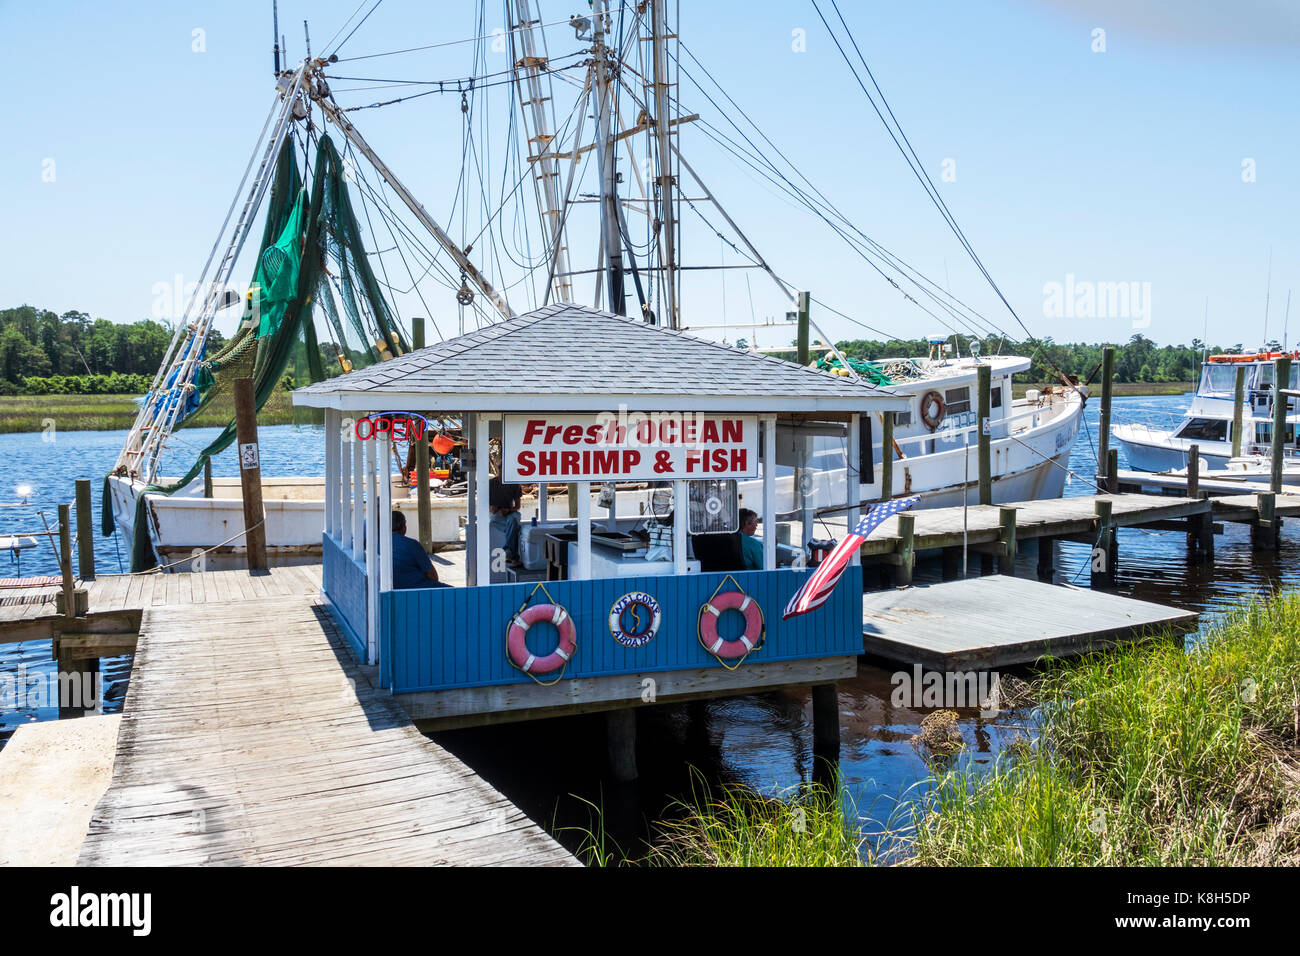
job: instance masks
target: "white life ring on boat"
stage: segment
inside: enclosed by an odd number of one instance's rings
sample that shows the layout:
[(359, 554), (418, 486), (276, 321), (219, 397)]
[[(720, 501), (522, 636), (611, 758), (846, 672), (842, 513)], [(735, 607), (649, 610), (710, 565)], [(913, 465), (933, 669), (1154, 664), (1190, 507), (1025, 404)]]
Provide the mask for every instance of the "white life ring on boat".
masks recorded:
[[(537, 604), (520, 611), (512, 618), (507, 634), (507, 656), (511, 664), (520, 670), (533, 675), (544, 675), (562, 668), (569, 662), (576, 651), (576, 629), (571, 616), (563, 606), (548, 604)], [(526, 634), (532, 625), (543, 621), (551, 623), (559, 630), (560, 641), (553, 652), (539, 659), (527, 649)]]
[(923, 395), (920, 402), (920, 414), (923, 422), (930, 431), (934, 432), (944, 420), (946, 413), (946, 406), (942, 396), (937, 390), (931, 390)]
[[(764, 618), (760, 607), (749, 595), (737, 591), (719, 593), (702, 605), (699, 614), (698, 631), (701, 644), (714, 656), (724, 660), (735, 660), (744, 657), (762, 644), (764, 635)], [(717, 621), (725, 610), (737, 610), (744, 616), (746, 623), (745, 630), (738, 639), (726, 641), (717, 634)]]

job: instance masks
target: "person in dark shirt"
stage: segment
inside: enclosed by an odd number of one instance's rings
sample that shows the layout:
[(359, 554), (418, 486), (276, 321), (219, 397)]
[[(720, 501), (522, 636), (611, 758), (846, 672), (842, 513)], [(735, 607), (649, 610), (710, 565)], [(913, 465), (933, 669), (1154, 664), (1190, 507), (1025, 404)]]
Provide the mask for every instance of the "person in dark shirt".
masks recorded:
[(518, 484), (504, 482), (498, 477), (492, 477), (489, 484), (489, 502), (490, 522), (493, 528), (502, 535), (508, 563), (513, 566), (520, 564), (520, 543), (521, 527), (520, 508), (522, 489)]
[(406, 519), (402, 512), (395, 510), (392, 514), (392, 568), (394, 589), (405, 589), (439, 587), (449, 587), (439, 581), (437, 573), (429, 557), (418, 542), (406, 536)]

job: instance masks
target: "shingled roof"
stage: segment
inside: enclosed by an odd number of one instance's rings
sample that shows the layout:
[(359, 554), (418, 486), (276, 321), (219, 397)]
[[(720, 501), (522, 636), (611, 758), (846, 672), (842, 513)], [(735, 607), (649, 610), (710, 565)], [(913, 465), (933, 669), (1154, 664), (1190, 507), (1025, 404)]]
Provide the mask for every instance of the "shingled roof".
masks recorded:
[(658, 404), (705, 410), (884, 410), (905, 408), (905, 401), (882, 389), (756, 353), (578, 305), (563, 303), (548, 306), (403, 356), (294, 391), (295, 404), (361, 410), (413, 407), (473, 410), (604, 409), (622, 400), (672, 399)]

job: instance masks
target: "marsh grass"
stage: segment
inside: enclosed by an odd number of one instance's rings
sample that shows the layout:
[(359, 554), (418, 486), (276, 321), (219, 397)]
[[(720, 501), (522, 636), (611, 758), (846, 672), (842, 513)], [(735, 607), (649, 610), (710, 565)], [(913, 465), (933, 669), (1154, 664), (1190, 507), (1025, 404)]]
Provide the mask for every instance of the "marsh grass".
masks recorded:
[[(0, 396), (0, 433), (39, 432), (46, 430), (48, 420), (53, 420), (55, 429), (63, 431), (108, 430), (126, 430), (133, 424), (137, 409), (132, 395), (43, 395), (39, 396)], [(275, 391), (257, 417), (261, 426), (309, 422), (315, 409), (294, 409), (289, 392)], [(194, 427), (224, 427), (233, 417), (233, 402), (219, 400), (186, 425)]]
[(991, 771), (958, 767), (940, 775), (917, 817), (911, 841), (912, 861), (925, 864), (982, 865), (1185, 865), (1297, 863), (1300, 853), (1300, 598), (1290, 595), (1251, 602), (1229, 615), (1190, 652), (1174, 641), (1117, 650), (1050, 667), (1034, 688), (1041, 705), (1036, 745), (1002, 757)]

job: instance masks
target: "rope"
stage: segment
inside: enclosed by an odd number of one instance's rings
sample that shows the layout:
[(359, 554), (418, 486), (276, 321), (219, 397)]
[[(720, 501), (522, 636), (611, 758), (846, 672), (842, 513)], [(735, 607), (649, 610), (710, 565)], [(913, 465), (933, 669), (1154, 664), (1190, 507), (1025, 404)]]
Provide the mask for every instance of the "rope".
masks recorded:
[(209, 548), (203, 549), (197, 555), (192, 553), (189, 557), (165, 565), (161, 565), (142, 572), (128, 572), (135, 575), (146, 575), (161, 572), (167, 569), (183, 564), (190, 563), (196, 558), (216, 550), (250, 531), (262, 526), (265, 521), (265, 517), (252, 526)]

